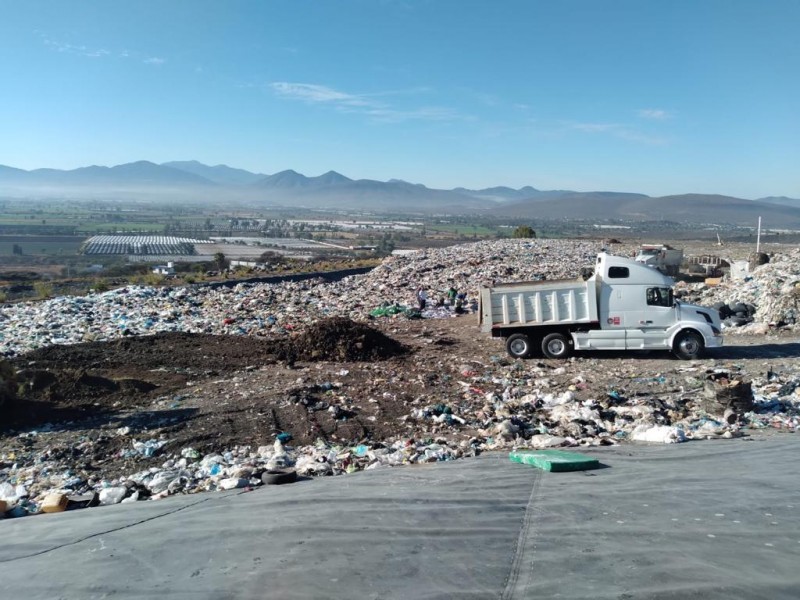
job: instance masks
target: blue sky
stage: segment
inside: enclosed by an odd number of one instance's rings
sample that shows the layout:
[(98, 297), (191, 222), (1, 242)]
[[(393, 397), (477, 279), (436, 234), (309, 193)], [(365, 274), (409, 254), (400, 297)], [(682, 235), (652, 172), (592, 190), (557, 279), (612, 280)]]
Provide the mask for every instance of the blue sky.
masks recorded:
[(143, 159), (159, 162), (191, 159), (269, 173), (291, 168), (311, 176), (333, 169), (353, 178), (402, 179), (441, 188), (533, 185), (539, 189), (612, 190), (662, 195), (689, 192), (726, 194), (749, 198), (780, 194), (800, 198), (800, 2), (793, 0), (661, 0), (657, 1), (543, 0), (474, 1), (468, 0), (215, 1), (53, 2), (0, 0), (0, 164), (24, 168), (111, 165)]

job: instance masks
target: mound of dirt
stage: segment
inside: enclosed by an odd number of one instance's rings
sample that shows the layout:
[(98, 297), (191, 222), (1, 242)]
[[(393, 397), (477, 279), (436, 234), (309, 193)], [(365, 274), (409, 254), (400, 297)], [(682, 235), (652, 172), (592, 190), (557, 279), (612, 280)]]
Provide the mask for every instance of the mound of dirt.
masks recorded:
[(236, 370), (249, 365), (262, 365), (265, 358), (274, 352), (275, 342), (262, 338), (172, 332), (140, 337), (129, 337), (114, 341), (88, 342), (72, 345), (46, 347), (18, 357), (14, 361), (21, 366), (34, 364), (37, 368), (62, 369), (66, 364), (89, 369), (114, 369), (132, 367), (149, 370), (163, 368)]
[(312, 325), (301, 335), (285, 342), (276, 354), (283, 360), (317, 361), (321, 360), (339, 362), (367, 361), (385, 359), (405, 354), (407, 350), (402, 344), (365, 324), (355, 322), (345, 317), (336, 317), (318, 321)]
[(14, 399), (16, 391), (16, 379), (15, 372), (11, 364), (4, 360), (0, 359), (0, 408), (2, 408), (6, 402), (10, 403)]

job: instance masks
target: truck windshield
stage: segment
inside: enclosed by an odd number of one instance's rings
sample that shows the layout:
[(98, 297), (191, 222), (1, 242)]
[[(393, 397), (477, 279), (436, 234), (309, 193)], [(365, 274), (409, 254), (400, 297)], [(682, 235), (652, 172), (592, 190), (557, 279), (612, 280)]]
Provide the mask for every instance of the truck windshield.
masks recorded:
[(667, 287), (653, 287), (651, 288), (647, 288), (646, 293), (647, 304), (653, 306), (657, 306), (672, 307), (672, 295), (671, 288)]

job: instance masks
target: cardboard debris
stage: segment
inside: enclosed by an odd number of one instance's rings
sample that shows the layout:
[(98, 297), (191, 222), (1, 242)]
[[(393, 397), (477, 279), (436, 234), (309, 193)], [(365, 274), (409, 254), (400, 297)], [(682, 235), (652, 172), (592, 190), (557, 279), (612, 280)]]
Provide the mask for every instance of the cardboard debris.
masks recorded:
[(55, 492), (47, 495), (42, 503), (40, 508), (41, 512), (47, 513), (62, 512), (66, 510), (68, 502), (67, 494)]

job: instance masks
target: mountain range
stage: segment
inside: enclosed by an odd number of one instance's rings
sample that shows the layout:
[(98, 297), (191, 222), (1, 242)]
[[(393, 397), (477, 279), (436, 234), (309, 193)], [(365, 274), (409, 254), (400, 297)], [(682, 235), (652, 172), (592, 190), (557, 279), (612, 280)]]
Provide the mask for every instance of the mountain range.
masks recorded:
[(676, 222), (753, 224), (759, 215), (776, 227), (800, 227), (800, 200), (779, 196), (750, 200), (727, 196), (693, 194), (659, 197), (623, 192), (580, 192), (568, 190), (540, 190), (529, 185), (518, 189), (502, 186), (475, 190), (459, 187), (450, 190), (436, 189), (396, 179), (385, 181), (349, 178), (332, 170), (312, 178), (290, 169), (269, 175), (221, 165), (211, 166), (193, 160), (158, 163), (141, 161), (109, 167), (91, 166), (72, 170), (38, 169), (28, 171), (0, 165), (0, 195), (51, 197), (160, 198), (164, 200), (213, 202), (224, 201), (244, 201), (268, 207), (292, 207), (363, 210), (401, 213), (416, 212), (439, 213), (487, 213), (507, 218), (564, 219), (575, 218), (601, 220), (653, 221), (667, 220)]

